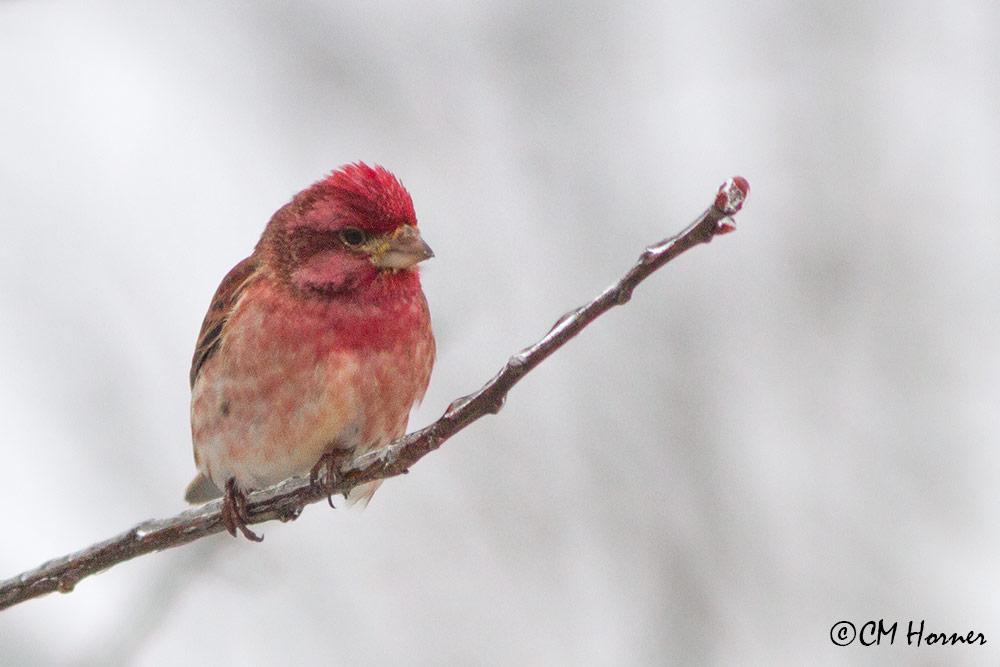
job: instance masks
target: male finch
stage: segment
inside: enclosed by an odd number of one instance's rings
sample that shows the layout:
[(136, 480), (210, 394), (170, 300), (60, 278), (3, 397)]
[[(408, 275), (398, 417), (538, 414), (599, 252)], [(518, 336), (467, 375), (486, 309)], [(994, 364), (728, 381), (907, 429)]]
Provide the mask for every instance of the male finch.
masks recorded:
[[(224, 493), (222, 520), (233, 537), (238, 529), (249, 539), (260, 540), (247, 526), (247, 492), (299, 475), (336, 474), (343, 463), (403, 435), (412, 406), (424, 396), (436, 352), (429, 314), (415, 265), (434, 255), (420, 235), (410, 195), (388, 170), (359, 163), (345, 166), (300, 193), (274, 214), (251, 255), (230, 271), (217, 290), (201, 329), (189, 376), (192, 389), (191, 419), (195, 462), (200, 472), (185, 493), (188, 502), (203, 502)], [(373, 482), (351, 490), (351, 500), (369, 501), (379, 482)]]

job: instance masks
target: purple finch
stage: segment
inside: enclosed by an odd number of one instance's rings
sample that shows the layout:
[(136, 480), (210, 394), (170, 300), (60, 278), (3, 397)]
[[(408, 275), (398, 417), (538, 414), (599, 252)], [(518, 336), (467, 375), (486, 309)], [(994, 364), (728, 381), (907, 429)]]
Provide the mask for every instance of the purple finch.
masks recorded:
[[(194, 504), (224, 494), (222, 517), (228, 532), (260, 540), (247, 526), (247, 492), (300, 475), (335, 474), (347, 460), (383, 446), (404, 433), (411, 407), (424, 396), (436, 352), (429, 313), (415, 265), (434, 255), (419, 233), (410, 195), (388, 170), (359, 163), (345, 166), (300, 193), (274, 214), (251, 255), (232, 269), (219, 286), (202, 326), (189, 375), (192, 389), (191, 420), (195, 462), (200, 473), (187, 489), (186, 499)], [(375, 482), (351, 490), (350, 499), (368, 501), (379, 484)]]

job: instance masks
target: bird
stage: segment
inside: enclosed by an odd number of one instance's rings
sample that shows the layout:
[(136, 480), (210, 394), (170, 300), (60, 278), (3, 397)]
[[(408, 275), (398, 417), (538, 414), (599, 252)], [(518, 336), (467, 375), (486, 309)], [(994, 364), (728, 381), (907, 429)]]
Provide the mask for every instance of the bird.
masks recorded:
[[(229, 534), (257, 542), (264, 539), (248, 528), (248, 493), (306, 473), (315, 484), (320, 474), (337, 475), (346, 463), (403, 435), (413, 406), (421, 401), (428, 386), (436, 352), (428, 305), (420, 283), (418, 264), (435, 255), (419, 232), (411, 196), (398, 179), (385, 168), (358, 162), (341, 167), (297, 194), (271, 217), (251, 255), (237, 264), (219, 284), (200, 330), (190, 369), (192, 441), (197, 474), (184, 496), (192, 505), (223, 496), (221, 520)], [(380, 482), (374, 481), (352, 489), (347, 500), (367, 504)]]

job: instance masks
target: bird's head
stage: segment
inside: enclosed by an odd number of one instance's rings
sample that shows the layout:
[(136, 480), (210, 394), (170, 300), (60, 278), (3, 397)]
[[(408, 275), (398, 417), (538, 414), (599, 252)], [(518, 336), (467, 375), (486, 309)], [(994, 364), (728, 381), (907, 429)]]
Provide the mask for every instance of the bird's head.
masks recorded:
[(255, 251), (285, 284), (303, 295), (322, 297), (350, 296), (370, 285), (380, 277), (392, 276), (394, 281), (417, 281), (415, 266), (434, 255), (420, 235), (410, 195), (396, 178), (382, 167), (357, 163), (344, 166), (297, 195), (272, 218)]

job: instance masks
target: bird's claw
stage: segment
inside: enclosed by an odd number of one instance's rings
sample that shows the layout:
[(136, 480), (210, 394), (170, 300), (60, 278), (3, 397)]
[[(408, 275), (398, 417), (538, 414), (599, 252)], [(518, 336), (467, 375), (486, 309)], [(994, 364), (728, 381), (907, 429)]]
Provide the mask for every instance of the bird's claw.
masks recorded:
[(250, 520), (247, 495), (237, 487), (235, 478), (231, 478), (226, 482), (224, 496), (221, 511), (221, 516), (223, 524), (229, 534), (236, 538), (237, 528), (246, 539), (255, 542), (262, 542), (264, 538), (251, 531), (248, 527)]
[(342, 464), (350, 458), (350, 451), (342, 449), (328, 449), (310, 471), (310, 484), (314, 487), (327, 492), (328, 505), (335, 509), (332, 499), (333, 493), (328, 491), (335, 487), (340, 480)]

